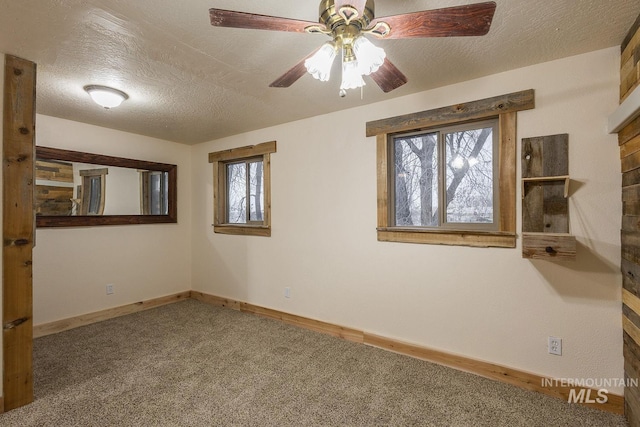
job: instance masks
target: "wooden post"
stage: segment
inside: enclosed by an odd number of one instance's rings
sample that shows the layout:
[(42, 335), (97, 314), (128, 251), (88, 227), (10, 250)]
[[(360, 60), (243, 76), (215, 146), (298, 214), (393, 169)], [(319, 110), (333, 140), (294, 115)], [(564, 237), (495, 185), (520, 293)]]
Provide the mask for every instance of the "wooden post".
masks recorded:
[(35, 236), (33, 203), (34, 197), (35, 109), (36, 64), (7, 54), (5, 61), (3, 136), (3, 356), (3, 386), (4, 410), (10, 410), (33, 402), (32, 348), (33, 344), (32, 301), (32, 250)]

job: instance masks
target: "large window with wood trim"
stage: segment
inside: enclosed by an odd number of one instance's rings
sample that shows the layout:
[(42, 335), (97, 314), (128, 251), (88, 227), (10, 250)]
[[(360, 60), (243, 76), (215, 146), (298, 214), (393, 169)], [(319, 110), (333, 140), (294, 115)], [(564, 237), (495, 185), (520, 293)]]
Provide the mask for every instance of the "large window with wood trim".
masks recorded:
[(276, 145), (275, 141), (252, 146), (222, 151), (209, 154), (209, 161), (213, 163), (214, 177), (214, 230), (217, 233), (264, 236), (271, 236), (270, 221), (270, 155), (276, 151)]
[(490, 247), (515, 247), (516, 173), (516, 112), (534, 107), (534, 92), (530, 90), (367, 123), (367, 136), (377, 136), (378, 188), (378, 240), (385, 241)]

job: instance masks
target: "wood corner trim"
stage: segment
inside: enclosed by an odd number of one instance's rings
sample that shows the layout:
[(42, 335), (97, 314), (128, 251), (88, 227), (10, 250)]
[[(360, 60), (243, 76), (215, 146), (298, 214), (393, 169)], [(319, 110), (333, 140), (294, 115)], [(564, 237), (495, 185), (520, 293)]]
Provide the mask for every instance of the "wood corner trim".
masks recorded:
[(4, 409), (10, 410), (31, 403), (33, 399), (32, 326), (33, 305), (32, 286), (32, 250), (35, 238), (34, 211), (34, 169), (36, 80), (37, 66), (33, 62), (7, 54), (4, 58), (3, 130), (2, 134), (3, 166), (2, 178), (3, 198), (3, 230), (4, 242), (2, 258), (3, 282), (2, 298), (3, 302), (2, 322), (3, 326), (3, 365), (2, 392)]
[(237, 301), (224, 298), (216, 296), (193, 290), (190, 293), (190, 298), (194, 299), (201, 302), (206, 303), (210, 305), (229, 308), (240, 312), (240, 303)]

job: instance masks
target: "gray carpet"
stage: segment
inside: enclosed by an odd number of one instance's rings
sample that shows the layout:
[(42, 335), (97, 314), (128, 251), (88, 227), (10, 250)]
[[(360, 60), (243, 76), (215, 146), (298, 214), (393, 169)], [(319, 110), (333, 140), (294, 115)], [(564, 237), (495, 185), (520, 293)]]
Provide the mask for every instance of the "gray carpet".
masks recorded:
[(404, 356), (349, 342), (263, 318), (189, 300), (182, 302), (37, 339), (34, 344), (35, 401), (31, 405), (0, 415), (1, 426), (426, 426), (626, 426), (622, 417), (565, 402), (546, 396)]

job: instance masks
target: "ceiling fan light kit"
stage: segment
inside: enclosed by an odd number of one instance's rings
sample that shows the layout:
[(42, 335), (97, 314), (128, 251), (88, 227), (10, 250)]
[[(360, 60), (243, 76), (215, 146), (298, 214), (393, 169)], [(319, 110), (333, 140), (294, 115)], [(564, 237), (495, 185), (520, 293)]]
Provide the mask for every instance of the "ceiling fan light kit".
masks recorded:
[(358, 66), (357, 60), (345, 61), (343, 57), (342, 70), (342, 82), (340, 88), (340, 96), (342, 97), (346, 96), (346, 90), (351, 89), (356, 89), (365, 86), (365, 83), (363, 79)]
[(342, 82), (340, 88), (340, 96), (346, 96), (346, 90), (360, 88), (366, 84), (362, 76), (368, 76), (386, 93), (404, 85), (409, 80), (390, 62), (383, 48), (374, 45), (366, 36), (371, 36), (381, 40), (409, 38), (479, 36), (484, 35), (489, 31), (496, 6), (494, 1), (397, 15), (375, 19), (375, 0), (322, 0), (319, 9), (319, 23), (219, 9), (209, 9), (212, 26), (269, 30), (328, 35), (332, 40), (301, 61), (272, 83), (270, 87), (289, 87), (306, 73), (321, 81), (329, 81), (335, 58), (341, 53)]
[(323, 81), (329, 81), (332, 66), (336, 56), (337, 46), (332, 42), (327, 42), (311, 57), (305, 61), (305, 66), (309, 74), (310, 74), (316, 79)]
[(381, 48), (376, 46), (363, 36), (359, 36), (353, 43), (353, 50), (358, 62), (358, 67), (362, 75), (368, 76), (373, 73), (378, 71), (384, 62), (386, 55), (385, 51)]

